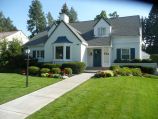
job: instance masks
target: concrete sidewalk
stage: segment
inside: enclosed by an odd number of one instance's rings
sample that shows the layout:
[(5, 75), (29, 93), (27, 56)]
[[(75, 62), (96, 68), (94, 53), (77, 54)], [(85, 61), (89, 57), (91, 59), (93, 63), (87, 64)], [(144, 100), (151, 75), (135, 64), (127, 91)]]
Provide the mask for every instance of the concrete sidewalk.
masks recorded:
[(0, 106), (0, 119), (21, 119), (25, 118), (33, 113), (37, 111), (48, 104), (61, 96), (79, 85), (86, 81), (95, 74), (91, 73), (81, 73), (83, 74), (76, 75), (72, 77), (59, 82), (51, 85), (47, 87), (41, 89), (29, 94), (16, 99), (9, 102), (5, 103), (1, 105)]

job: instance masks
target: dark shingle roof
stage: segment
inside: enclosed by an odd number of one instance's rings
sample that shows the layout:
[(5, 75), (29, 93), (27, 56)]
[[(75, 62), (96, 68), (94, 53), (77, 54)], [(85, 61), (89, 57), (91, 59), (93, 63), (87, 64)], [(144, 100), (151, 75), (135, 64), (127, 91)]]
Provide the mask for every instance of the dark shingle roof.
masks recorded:
[[(83, 21), (79, 22), (71, 23), (68, 24), (64, 22), (67, 26), (76, 36), (79, 40), (83, 42), (87, 42), (89, 46), (97, 46), (110, 45), (111, 41), (110, 42), (110, 37), (103, 37), (98, 38), (94, 37), (93, 29), (95, 25), (98, 21), (99, 20), (93, 20), (89, 21)], [(139, 35), (140, 19), (138, 15), (136, 16), (131, 16), (125, 17), (113, 18), (107, 19), (109, 23), (110, 23), (112, 27), (112, 31), (111, 36), (134, 36)], [(25, 44), (27, 45), (36, 45), (41, 43), (45, 43), (47, 41), (48, 37), (48, 31), (46, 31), (41, 33), (40, 33), (36, 35), (32, 40)]]
[(110, 46), (111, 44), (111, 42), (110, 37), (96, 37), (92, 38), (92, 39), (87, 41), (89, 46)]
[(68, 40), (66, 36), (62, 36), (58, 37), (56, 41), (53, 43), (72, 43), (72, 42)]

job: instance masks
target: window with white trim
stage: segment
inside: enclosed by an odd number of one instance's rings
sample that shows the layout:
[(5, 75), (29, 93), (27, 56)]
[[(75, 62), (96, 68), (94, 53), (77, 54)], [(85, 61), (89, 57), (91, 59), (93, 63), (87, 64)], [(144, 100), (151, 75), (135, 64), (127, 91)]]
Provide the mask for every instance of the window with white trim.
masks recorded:
[(63, 54), (64, 48), (63, 46), (56, 46), (56, 54), (55, 52), (56, 56), (55, 54), (56, 59), (63, 59), (63, 56), (64, 52)]
[(71, 54), (70, 56), (71, 53), (71, 51), (70, 48), (71, 50), (70, 46), (66, 45), (63, 45), (59, 46), (55, 46), (55, 59), (60, 60), (70, 60), (71, 58)]
[(102, 36), (106, 35), (106, 28), (105, 27), (101, 27), (99, 28), (98, 29), (98, 36)]
[(33, 58), (44, 58), (44, 50), (33, 50), (32, 53)]
[(121, 49), (121, 53), (122, 51), (121, 55), (121, 59), (126, 60), (130, 59), (130, 49), (126, 48), (128, 49)]

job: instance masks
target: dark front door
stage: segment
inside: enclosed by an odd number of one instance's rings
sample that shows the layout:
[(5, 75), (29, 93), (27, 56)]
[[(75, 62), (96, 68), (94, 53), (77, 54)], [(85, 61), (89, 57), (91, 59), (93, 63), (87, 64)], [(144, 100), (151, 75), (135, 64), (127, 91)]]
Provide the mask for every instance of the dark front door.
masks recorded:
[(93, 66), (96, 67), (100, 67), (101, 65), (101, 49), (94, 49), (93, 52)]

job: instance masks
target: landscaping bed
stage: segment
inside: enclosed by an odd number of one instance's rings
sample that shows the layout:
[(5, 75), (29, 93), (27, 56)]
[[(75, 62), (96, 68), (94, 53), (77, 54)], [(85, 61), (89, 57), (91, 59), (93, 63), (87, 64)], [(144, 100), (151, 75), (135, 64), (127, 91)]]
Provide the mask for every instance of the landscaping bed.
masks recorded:
[(61, 80), (59, 79), (51, 78), (35, 77), (29, 76), (29, 87), (25, 87), (25, 82), (26, 76), (18, 74), (12, 73), (0, 73), (0, 104), (1, 104), (14, 99), (22, 96), (37, 90), (46, 86), (50, 85), (59, 81)]
[(43, 108), (29, 117), (27, 118), (30, 119), (157, 119), (158, 101), (158, 79), (153, 78), (149, 78), (137, 76), (118, 76), (120, 77), (100, 78), (93, 78), (81, 85), (77, 88), (61, 97)]

